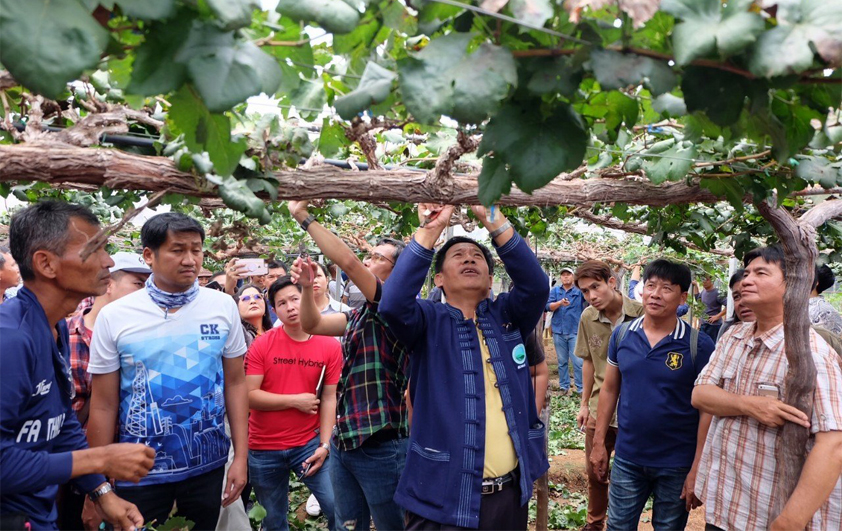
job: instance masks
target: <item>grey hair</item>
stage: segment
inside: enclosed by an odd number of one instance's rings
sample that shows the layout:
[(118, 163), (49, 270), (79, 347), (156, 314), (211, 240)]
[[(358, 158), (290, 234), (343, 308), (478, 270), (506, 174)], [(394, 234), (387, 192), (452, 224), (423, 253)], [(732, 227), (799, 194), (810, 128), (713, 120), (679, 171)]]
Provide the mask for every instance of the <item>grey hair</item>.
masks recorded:
[(46, 200), (34, 204), (12, 215), (9, 234), (11, 254), (17, 263), (23, 280), (33, 280), (35, 276), (32, 257), (36, 251), (45, 250), (61, 256), (64, 252), (70, 237), (68, 229), (71, 218), (79, 218), (95, 226), (99, 226), (99, 220), (89, 209), (81, 205), (53, 200)]
[(10, 251), (8, 247), (4, 245), (0, 245), (0, 270), (4, 270), (6, 260), (4, 255), (10, 253)]

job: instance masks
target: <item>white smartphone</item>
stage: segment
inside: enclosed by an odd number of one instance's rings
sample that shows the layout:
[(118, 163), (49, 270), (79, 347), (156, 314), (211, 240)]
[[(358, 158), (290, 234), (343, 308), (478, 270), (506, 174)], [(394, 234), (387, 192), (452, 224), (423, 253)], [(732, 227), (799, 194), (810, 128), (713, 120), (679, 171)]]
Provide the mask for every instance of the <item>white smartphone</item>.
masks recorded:
[(779, 399), (779, 389), (776, 385), (768, 384), (761, 384), (763, 383), (757, 385), (758, 391), (758, 396), (764, 396)]
[(246, 265), (246, 276), (257, 276), (264, 275), (268, 273), (267, 265), (265, 260), (260, 258), (239, 258), (236, 265)]

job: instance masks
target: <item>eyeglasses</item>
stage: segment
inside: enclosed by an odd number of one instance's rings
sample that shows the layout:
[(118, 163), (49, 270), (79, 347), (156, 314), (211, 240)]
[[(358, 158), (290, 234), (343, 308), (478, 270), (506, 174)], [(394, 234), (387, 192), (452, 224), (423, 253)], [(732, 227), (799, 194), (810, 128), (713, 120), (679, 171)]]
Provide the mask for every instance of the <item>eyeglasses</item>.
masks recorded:
[(381, 254), (382, 253), (372, 252), (366, 257), (372, 262), (387, 262), (393, 264), (394, 266), (395, 262), (387, 257)]
[(240, 297), (239, 301), (243, 302), (258, 301), (262, 299), (261, 295), (247, 295)]

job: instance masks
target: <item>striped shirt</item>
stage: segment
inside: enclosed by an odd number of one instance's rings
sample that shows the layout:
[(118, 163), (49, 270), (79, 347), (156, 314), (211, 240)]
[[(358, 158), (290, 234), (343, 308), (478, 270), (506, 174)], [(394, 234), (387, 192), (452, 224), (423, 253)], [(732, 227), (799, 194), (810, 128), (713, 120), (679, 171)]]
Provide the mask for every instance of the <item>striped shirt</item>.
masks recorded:
[[(773, 508), (773, 490), (778, 478), (776, 467), (776, 448), (781, 442), (778, 428), (769, 427), (748, 416), (714, 417), (706, 441), (696, 483), (696, 493), (705, 504), (706, 522), (726, 530), (768, 529)], [(709, 363), (696, 380), (696, 385), (716, 385), (731, 393), (739, 395), (758, 395), (758, 384), (776, 385), (783, 397), (788, 366), (785, 354), (783, 325), (778, 326), (755, 337), (755, 323), (741, 323), (732, 327), (721, 339)], [(814, 395), (811, 425), (811, 436), (805, 451), (811, 451), (815, 433), (842, 430), (842, 371), (837, 356), (812, 329), (810, 335), (811, 351), (817, 371), (817, 380)], [(811, 530), (842, 529), (842, 478), (839, 479), (829, 498), (814, 515), (806, 529)]]
[(406, 401), (404, 395), (408, 383), (409, 357), (407, 350), (396, 338), (378, 312), (378, 306), (382, 291), (382, 284), (378, 281), (375, 302), (366, 301), (361, 307), (345, 313), (348, 321), (342, 341), (344, 362), (338, 387), (337, 418), (336, 430), (338, 447), (346, 451), (360, 447), (369, 437), (384, 428), (392, 428), (400, 438), (408, 436), (408, 418)]

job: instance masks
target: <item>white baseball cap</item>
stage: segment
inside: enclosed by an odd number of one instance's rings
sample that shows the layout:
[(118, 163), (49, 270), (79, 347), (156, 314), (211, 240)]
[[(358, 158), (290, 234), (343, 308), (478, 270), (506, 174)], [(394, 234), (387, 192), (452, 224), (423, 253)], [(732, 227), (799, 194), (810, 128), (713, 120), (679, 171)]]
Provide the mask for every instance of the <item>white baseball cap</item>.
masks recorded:
[(111, 256), (115, 264), (110, 270), (111, 274), (118, 271), (125, 271), (134, 273), (151, 274), (151, 270), (145, 262), (140, 254), (128, 252), (117, 252)]

